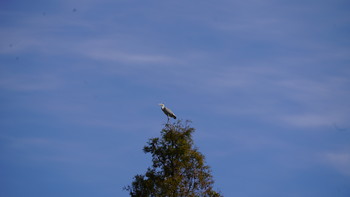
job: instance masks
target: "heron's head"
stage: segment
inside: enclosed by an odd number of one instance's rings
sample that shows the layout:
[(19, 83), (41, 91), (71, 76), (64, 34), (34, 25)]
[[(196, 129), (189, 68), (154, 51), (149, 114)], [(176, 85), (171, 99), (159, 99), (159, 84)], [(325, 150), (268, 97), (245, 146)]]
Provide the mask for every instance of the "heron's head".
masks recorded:
[(162, 107), (164, 107), (164, 104), (162, 103), (158, 104)]

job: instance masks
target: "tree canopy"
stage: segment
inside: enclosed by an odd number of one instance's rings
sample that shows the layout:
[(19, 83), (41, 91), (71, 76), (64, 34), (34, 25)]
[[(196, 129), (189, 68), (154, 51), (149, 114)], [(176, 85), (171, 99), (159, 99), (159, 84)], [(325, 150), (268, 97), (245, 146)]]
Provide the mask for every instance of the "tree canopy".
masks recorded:
[(144, 147), (143, 152), (151, 154), (153, 165), (149, 167), (144, 175), (136, 175), (132, 183), (125, 188), (132, 197), (139, 197), (143, 196), (156, 197), (219, 197), (222, 195), (212, 189), (214, 183), (209, 166), (205, 164), (205, 158), (194, 145), (192, 138), (192, 135), (195, 129), (189, 126), (189, 121), (183, 122), (178, 121), (173, 124), (166, 124), (162, 130), (160, 138), (151, 138)]

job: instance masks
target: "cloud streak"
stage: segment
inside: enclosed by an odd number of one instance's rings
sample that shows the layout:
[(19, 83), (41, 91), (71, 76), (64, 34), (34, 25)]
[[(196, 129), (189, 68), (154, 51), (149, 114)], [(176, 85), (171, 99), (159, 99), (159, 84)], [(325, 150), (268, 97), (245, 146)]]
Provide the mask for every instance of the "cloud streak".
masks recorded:
[(63, 86), (64, 83), (60, 79), (53, 75), (45, 74), (33, 76), (32, 74), (9, 74), (0, 78), (0, 89), (18, 91), (23, 91), (27, 92), (32, 91), (40, 91), (53, 90)]
[(346, 176), (350, 177), (350, 152), (329, 152), (324, 154), (324, 158), (325, 162), (333, 167), (340, 173)]

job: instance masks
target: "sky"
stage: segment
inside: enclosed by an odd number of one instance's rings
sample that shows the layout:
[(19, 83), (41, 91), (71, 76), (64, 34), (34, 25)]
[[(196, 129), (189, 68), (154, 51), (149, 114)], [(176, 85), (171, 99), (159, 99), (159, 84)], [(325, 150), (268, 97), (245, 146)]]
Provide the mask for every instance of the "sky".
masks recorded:
[(161, 1), (157, 0), (142, 1), (128, 0), (56, 0), (48, 1), (0, 0), (0, 197), (62, 197), (96, 197), (129, 196), (122, 188), (130, 184), (135, 175), (144, 173), (151, 164), (151, 156), (143, 153), (142, 149), (150, 138), (158, 137), (167, 119), (158, 106), (162, 101), (182, 120), (191, 120), (196, 131), (193, 138), (196, 145), (210, 167), (215, 181), (214, 188), (225, 196), (240, 196), (247, 197), (266, 196), (307, 197), (350, 196), (350, 2), (345, 0), (309, 0), (305, 1), (249, 0), (244, 1), (228, 0)]

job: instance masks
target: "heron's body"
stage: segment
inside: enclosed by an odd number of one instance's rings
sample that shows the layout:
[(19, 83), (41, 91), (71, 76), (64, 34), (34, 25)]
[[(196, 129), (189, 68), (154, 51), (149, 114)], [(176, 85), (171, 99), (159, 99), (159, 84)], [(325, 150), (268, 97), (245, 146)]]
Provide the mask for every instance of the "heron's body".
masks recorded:
[(161, 108), (165, 115), (167, 115), (169, 121), (169, 117), (171, 117), (175, 119), (176, 119), (176, 115), (168, 108), (164, 106), (166, 105), (162, 104), (158, 104), (161, 105)]

